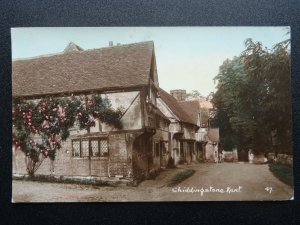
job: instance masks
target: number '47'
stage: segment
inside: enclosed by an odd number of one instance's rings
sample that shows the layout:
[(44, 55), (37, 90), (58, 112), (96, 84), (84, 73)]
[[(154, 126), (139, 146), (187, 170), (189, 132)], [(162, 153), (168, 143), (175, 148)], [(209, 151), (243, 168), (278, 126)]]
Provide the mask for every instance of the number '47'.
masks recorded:
[(272, 187), (267, 187), (264, 189), (268, 192), (269, 192), (270, 195), (273, 190)]

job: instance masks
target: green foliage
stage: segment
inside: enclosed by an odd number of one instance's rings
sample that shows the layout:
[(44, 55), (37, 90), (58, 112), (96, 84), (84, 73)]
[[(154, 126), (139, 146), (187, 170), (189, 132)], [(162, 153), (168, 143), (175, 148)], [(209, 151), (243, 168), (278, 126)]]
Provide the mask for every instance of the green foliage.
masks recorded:
[(263, 152), (273, 147), (270, 137), (272, 131), (276, 131), (279, 139), (282, 146), (291, 150), (291, 102), (290, 73), (290, 53), (288, 48), (287, 41), (277, 44), (270, 50), (265, 48), (258, 42), (254, 42), (250, 39), (246, 39), (245, 44), (246, 48), (239, 57), (235, 57), (231, 60), (226, 59), (220, 67), (219, 72), (215, 79), (218, 80), (217, 91), (214, 95), (212, 101), (216, 109), (216, 115), (212, 122), (220, 127), (220, 133), (221, 145), (224, 149), (229, 150), (234, 146), (240, 149), (252, 149), (257, 152)]
[(195, 98), (198, 97), (202, 97), (201, 93), (197, 90), (193, 90), (189, 93), (187, 93), (187, 96), (190, 96)]
[(186, 169), (186, 170), (179, 172), (172, 177), (168, 185), (169, 186), (173, 186), (183, 181), (191, 176), (195, 173), (195, 170), (191, 169)]
[(271, 163), (273, 164), (269, 164), (269, 168), (272, 173), (280, 180), (286, 184), (292, 187), (293, 187), (293, 169), (291, 167), (277, 163)]

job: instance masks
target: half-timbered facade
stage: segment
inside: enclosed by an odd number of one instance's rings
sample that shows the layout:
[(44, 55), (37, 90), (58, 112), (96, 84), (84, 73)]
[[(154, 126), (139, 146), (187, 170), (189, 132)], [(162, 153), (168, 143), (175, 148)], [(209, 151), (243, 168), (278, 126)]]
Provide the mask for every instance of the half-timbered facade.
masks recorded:
[(211, 128), (209, 124), (209, 118), (210, 110), (213, 108), (211, 103), (207, 101), (196, 99), (197, 100), (181, 101), (178, 102), (181, 107), (200, 128), (196, 131), (196, 142), (195, 146), (196, 152), (196, 157), (198, 161), (205, 162), (218, 162), (218, 158), (219, 152), (218, 153), (219, 133), (219, 128)]
[(168, 117), (171, 122), (169, 128), (169, 140), (170, 157), (172, 157), (174, 161), (175, 165), (181, 163), (190, 163), (196, 159), (196, 153), (195, 149), (196, 139), (196, 133), (199, 127), (197, 125), (193, 120), (183, 109), (178, 103), (176, 99), (172, 96), (162, 89), (159, 89), (159, 97), (157, 101), (159, 109)]
[[(97, 121), (95, 126), (88, 130), (79, 130), (77, 126), (70, 130), (70, 137), (63, 143), (63, 147), (58, 151), (55, 161), (45, 160), (35, 174), (52, 174), (64, 176), (89, 176), (123, 178), (130, 180), (141, 180), (163, 167), (167, 164), (169, 148), (169, 120), (160, 110), (157, 106), (157, 95), (159, 87), (155, 58), (154, 43), (150, 41), (135, 44), (121, 45), (98, 49), (84, 50), (72, 43), (62, 53), (58, 54), (13, 61), (13, 97), (18, 97), (26, 99), (37, 99), (47, 96), (57, 96), (86, 95), (97, 93), (109, 99), (113, 108), (122, 107), (123, 111), (121, 119), (123, 129), (118, 129)], [(26, 173), (24, 152), (14, 148), (13, 161), (13, 173)]]

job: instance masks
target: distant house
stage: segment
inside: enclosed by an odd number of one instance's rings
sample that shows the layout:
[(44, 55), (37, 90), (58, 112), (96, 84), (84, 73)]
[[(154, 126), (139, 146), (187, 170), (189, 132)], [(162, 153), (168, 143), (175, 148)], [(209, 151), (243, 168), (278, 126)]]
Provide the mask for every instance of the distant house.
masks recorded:
[[(48, 159), (43, 162), (35, 174), (50, 174), (51, 167), (56, 175), (67, 176), (87, 176), (123, 178), (130, 180), (141, 180), (167, 165), (168, 153), (171, 149), (169, 141), (169, 118), (164, 115), (158, 107), (157, 99), (159, 88), (154, 47), (154, 43), (151, 41), (125, 45), (121, 45), (89, 50), (84, 50), (71, 42), (62, 53), (51, 55), (13, 61), (12, 66), (13, 97), (20, 97), (26, 99), (39, 99), (46, 96), (65, 96), (98, 93), (110, 100), (113, 108), (121, 107), (125, 110), (121, 120), (123, 129), (117, 129), (97, 121), (96, 126), (91, 128), (89, 132), (74, 127), (70, 131), (71, 135), (63, 145), (62, 149), (57, 152), (56, 160), (52, 162)], [(13, 173), (26, 173), (23, 152), (15, 148), (13, 156)], [(171, 131), (178, 140), (182, 139), (182, 146), (188, 143), (189, 137), (184, 136), (184, 128), (178, 124), (178, 130)], [(188, 125), (186, 129), (195, 129), (195, 125)], [(181, 121), (185, 123), (190, 121)]]
[(218, 162), (218, 154), (219, 132), (219, 128), (211, 128), (209, 124), (209, 115), (212, 108), (212, 104), (210, 102), (199, 99), (191, 100), (187, 101), (183, 99), (177, 102), (185, 112), (192, 119), (194, 124), (196, 124), (200, 127), (196, 133), (196, 140), (195, 145), (196, 157), (199, 161)]
[(174, 161), (175, 164), (182, 163), (190, 163), (196, 159), (196, 133), (199, 127), (195, 122), (185, 111), (174, 97), (162, 89), (159, 89), (159, 98), (157, 98), (157, 106), (171, 122), (169, 128), (169, 142), (170, 156)]
[(195, 143), (196, 159), (200, 161), (204, 161), (205, 159), (205, 146), (207, 142), (205, 136), (206, 134), (207, 136), (207, 129), (205, 128), (201, 128), (204, 123), (200, 121), (202, 116), (201, 113), (201, 109), (200, 104), (198, 100), (194, 100), (192, 101), (179, 101), (178, 103), (189, 117), (192, 119), (194, 124), (197, 124), (199, 127), (195, 135)]

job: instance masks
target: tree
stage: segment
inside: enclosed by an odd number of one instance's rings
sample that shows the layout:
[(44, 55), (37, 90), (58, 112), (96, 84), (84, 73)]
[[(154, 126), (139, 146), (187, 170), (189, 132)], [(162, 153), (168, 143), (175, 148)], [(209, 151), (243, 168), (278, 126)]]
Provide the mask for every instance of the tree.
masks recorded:
[(246, 42), (246, 49), (242, 55), (247, 73), (250, 81), (254, 81), (255, 89), (255, 94), (252, 102), (254, 114), (255, 117), (260, 129), (260, 133), (256, 132), (256, 137), (254, 140), (263, 145), (273, 145), (270, 141), (270, 133), (275, 130), (281, 146), (279, 150), (282, 152), (287, 152), (291, 153), (292, 149), (292, 137), (291, 133), (292, 123), (291, 118), (292, 114), (291, 103), (291, 70), (289, 44), (289, 39), (275, 45), (272, 50), (266, 49), (262, 49), (260, 42), (253, 42), (250, 38)]
[(241, 112), (239, 105), (238, 93), (240, 92), (241, 86), (245, 79), (245, 75), (241, 61), (239, 57), (236, 57), (231, 60), (226, 59), (219, 69), (219, 73), (215, 79), (218, 80), (218, 90), (213, 96), (212, 102), (215, 108), (216, 114), (215, 118), (211, 120), (211, 125), (219, 127), (220, 131), (220, 141), (221, 147), (227, 150), (230, 150), (234, 147), (239, 147), (243, 143), (247, 142), (247, 138), (243, 137), (242, 133), (246, 133), (246, 129), (247, 129), (241, 121), (246, 119), (245, 113)]
[(192, 99), (204, 98), (201, 93), (197, 90), (193, 90), (185, 95), (187, 96), (185, 97)]
[(189, 93), (190, 96), (195, 97), (201, 97), (202, 96), (200, 92), (197, 90), (192, 90), (191, 93)]
[(216, 109), (216, 116), (214, 122), (219, 125), (220, 129), (221, 144), (229, 148), (235, 145), (239, 149), (246, 148), (250, 148), (258, 152), (266, 151), (272, 147), (272, 143), (270, 139), (270, 133), (275, 130), (278, 134), (279, 142), (289, 151), (291, 151), (291, 100), (290, 77), (290, 55), (287, 41), (276, 44), (272, 50), (263, 47), (261, 43), (246, 39), (245, 44), (246, 48), (239, 57), (236, 57), (231, 60), (226, 59), (220, 67), (219, 72), (215, 79), (218, 81), (218, 89), (213, 98), (213, 102)]
[(60, 149), (62, 143), (70, 136), (69, 129), (78, 123), (79, 129), (86, 129), (89, 131), (90, 127), (95, 126), (95, 120), (98, 119), (101, 121), (118, 128), (122, 128), (121, 119), (122, 113), (121, 109), (114, 110), (111, 106), (110, 102), (107, 98), (103, 99), (100, 95), (94, 95), (90, 96), (84, 95), (84, 96), (74, 97), (47, 97), (36, 100), (27, 100), (20, 98), (13, 98), (13, 108), (12, 112), (13, 118), (13, 145), (23, 151), (26, 157), (26, 168), (29, 176), (34, 176), (34, 174), (45, 158), (49, 157), (53, 161), (55, 158), (56, 151)]

